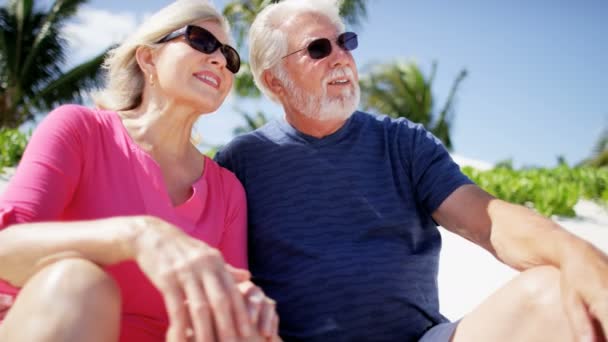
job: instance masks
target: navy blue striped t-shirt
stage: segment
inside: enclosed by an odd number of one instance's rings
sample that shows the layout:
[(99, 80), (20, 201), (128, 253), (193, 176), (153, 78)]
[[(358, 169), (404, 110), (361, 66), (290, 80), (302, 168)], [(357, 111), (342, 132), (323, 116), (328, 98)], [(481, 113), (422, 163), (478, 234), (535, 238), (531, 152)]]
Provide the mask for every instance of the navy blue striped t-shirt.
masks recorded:
[(249, 214), (249, 261), (254, 280), (269, 296), (277, 301), (281, 336), (288, 341), (414, 341), (433, 325), (447, 321), (439, 312), (437, 281), (438, 259), (442, 240), (431, 215), (448, 195), (462, 185), (471, 183), (453, 161), (440, 141), (422, 127), (407, 120), (355, 112), (336, 133), (320, 139), (303, 134), (285, 122), (274, 121), (253, 132), (237, 137), (217, 154), (216, 159), (221, 165), (233, 171), (246, 188)]

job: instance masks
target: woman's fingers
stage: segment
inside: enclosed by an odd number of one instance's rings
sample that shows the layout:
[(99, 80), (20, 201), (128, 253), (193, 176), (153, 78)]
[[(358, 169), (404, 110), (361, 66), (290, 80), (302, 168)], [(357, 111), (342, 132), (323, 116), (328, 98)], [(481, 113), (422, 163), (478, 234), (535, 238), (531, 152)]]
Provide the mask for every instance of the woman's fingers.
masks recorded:
[(254, 293), (247, 298), (247, 304), (250, 321), (257, 327), (260, 320), (260, 315), (262, 311), (264, 302), (264, 294), (260, 291)]
[[(276, 315), (276, 311), (275, 309), (275, 314), (272, 320), (272, 336), (274, 337), (278, 337), (279, 331), (279, 317), (277, 313)], [(277, 338), (277, 340), (280, 340), (280, 338)]]
[(181, 342), (186, 340), (186, 331), (189, 327), (188, 313), (184, 304), (185, 299), (176, 277), (163, 276), (159, 287), (164, 299), (170, 324), (167, 334), (167, 342)]
[(12, 296), (4, 294), (0, 294), (0, 311), (4, 310), (2, 309), (7, 309), (13, 305), (14, 300)]
[(237, 283), (241, 283), (247, 281), (249, 281), (251, 277), (251, 273), (247, 270), (233, 267), (229, 264), (226, 264), (226, 268), (229, 273), (233, 276), (233, 280)]
[(278, 333), (278, 324), (279, 320), (276, 311), (276, 305), (275, 301), (267, 297), (260, 288), (251, 282), (246, 282), (238, 284), (239, 289), (246, 300), (250, 318), (257, 328), (261, 335), (270, 338)]
[(228, 273), (219, 268), (214, 270), (207, 270), (203, 275), (203, 281), (210, 305), (212, 309), (216, 332), (221, 341), (233, 340), (239, 337), (249, 337), (251, 333), (251, 328), (244, 306), (243, 301), (235, 287), (231, 277)]
[(200, 342), (207, 341), (214, 341), (214, 336), (213, 319), (210, 306), (207, 299), (203, 286), (191, 273), (189, 279), (184, 280), (184, 291), (187, 299), (184, 303), (189, 314), (190, 319), (189, 319), (193, 337), (191, 340)]
[(251, 322), (254, 327), (257, 327), (260, 312), (261, 312), (265, 296), (261, 289), (251, 282), (247, 281), (238, 284), (237, 286), (242, 295), (245, 300), (250, 322)]
[(238, 289), (236, 284), (231, 274), (224, 272), (223, 283), (229, 294), (231, 298), (232, 308), (237, 326), (241, 337), (249, 337), (253, 333), (254, 327), (251, 322), (244, 299), (242, 295)]
[(262, 335), (267, 337), (271, 337), (274, 333), (274, 320), (278, 325), (278, 317), (276, 313), (276, 304), (274, 300), (266, 298), (263, 303), (258, 322), (258, 328)]

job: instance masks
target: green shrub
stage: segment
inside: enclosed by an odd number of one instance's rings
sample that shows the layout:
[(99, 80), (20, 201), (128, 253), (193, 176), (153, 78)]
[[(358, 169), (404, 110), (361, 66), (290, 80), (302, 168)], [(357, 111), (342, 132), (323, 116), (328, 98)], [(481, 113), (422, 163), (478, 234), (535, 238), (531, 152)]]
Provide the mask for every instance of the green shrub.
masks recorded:
[(587, 199), (596, 201), (604, 204), (608, 203), (608, 169), (604, 168), (580, 167), (571, 168), (566, 165), (561, 165), (552, 169), (542, 168), (537, 168), (518, 170), (506, 167), (499, 167), (486, 171), (481, 171), (468, 167), (464, 167), (463, 172), (482, 188), (497, 197), (503, 200), (532, 207), (542, 214), (548, 216), (554, 215), (567, 216), (576, 216), (573, 208), (579, 199)]
[(16, 165), (18, 163), (22, 156), (28, 141), (30, 134), (23, 133), (16, 129), (10, 129), (2, 128), (0, 131), (0, 173), (2, 173), (4, 167), (8, 167)]

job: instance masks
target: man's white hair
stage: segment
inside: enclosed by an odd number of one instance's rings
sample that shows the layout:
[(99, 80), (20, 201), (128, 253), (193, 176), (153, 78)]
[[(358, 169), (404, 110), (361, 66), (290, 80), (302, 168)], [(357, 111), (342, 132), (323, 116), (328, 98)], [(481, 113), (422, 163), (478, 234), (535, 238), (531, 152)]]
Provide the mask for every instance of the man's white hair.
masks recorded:
[(264, 83), (262, 75), (265, 70), (271, 70), (276, 71), (275, 67), (279, 65), (283, 56), (288, 53), (288, 38), (286, 32), (282, 31), (282, 26), (302, 14), (311, 13), (323, 15), (328, 18), (338, 31), (344, 31), (344, 25), (339, 14), (340, 0), (285, 0), (278, 3), (272, 4), (263, 9), (257, 16), (250, 29), (249, 38), (249, 61), (255, 84), (267, 96), (275, 102), (279, 102), (277, 97)]

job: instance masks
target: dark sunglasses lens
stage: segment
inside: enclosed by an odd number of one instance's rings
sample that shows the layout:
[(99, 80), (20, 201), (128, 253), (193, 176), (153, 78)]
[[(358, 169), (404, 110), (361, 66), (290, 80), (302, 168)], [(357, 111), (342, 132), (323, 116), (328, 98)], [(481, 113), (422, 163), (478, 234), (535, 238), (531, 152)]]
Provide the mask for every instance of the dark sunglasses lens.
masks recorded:
[(222, 54), (223, 54), (226, 59), (227, 66), (226, 64), (227, 69), (236, 74), (239, 71), (240, 67), (240, 58), (236, 50), (235, 50), (231, 47), (227, 45), (224, 45), (221, 49)]
[(341, 34), (338, 38), (338, 45), (347, 51), (351, 51), (357, 48), (358, 46), (358, 41), (357, 36), (355, 33), (351, 32), (346, 32)]
[(200, 51), (207, 54), (211, 54), (221, 46), (219, 42), (211, 33), (204, 29), (196, 26), (190, 26), (187, 32), (187, 39), (191, 46)]
[(190, 45), (197, 50), (206, 54), (213, 54), (219, 47), (227, 62), (227, 69), (236, 74), (240, 68), (240, 58), (236, 50), (227, 45), (222, 45), (213, 34), (203, 28), (196, 26), (190, 26), (187, 31), (187, 40)]
[(315, 59), (319, 59), (327, 57), (331, 52), (331, 43), (327, 38), (322, 38), (313, 41), (308, 45), (307, 49), (309, 54), (311, 58)]

